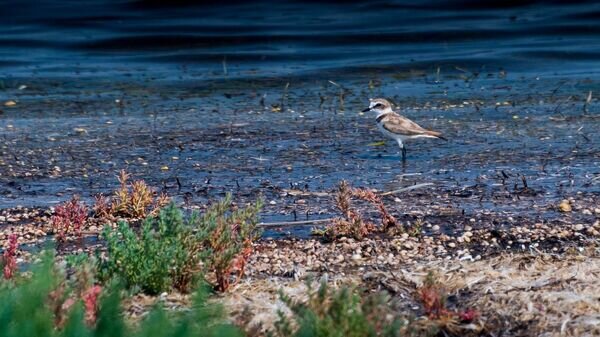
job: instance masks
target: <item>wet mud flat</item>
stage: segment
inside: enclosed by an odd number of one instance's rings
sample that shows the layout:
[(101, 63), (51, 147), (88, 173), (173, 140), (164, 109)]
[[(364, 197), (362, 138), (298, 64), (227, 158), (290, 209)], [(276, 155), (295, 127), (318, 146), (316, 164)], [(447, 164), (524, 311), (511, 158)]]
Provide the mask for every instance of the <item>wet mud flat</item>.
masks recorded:
[[(324, 219), (338, 216), (332, 197), (338, 183), (344, 179), (354, 186), (383, 192), (408, 189), (382, 198), (393, 215), (407, 222), (421, 220), (425, 232), (437, 225), (443, 233), (467, 227), (492, 229), (539, 223), (594, 223), (599, 205), (600, 181), (600, 138), (594, 133), (600, 126), (596, 98), (586, 101), (589, 92), (599, 87), (598, 81), (586, 77), (510, 78), (491, 72), (474, 80), (461, 77), (463, 73), (442, 75), (407, 72), (394, 78), (369, 73), (356, 80), (338, 83), (332, 80), (312, 81), (299, 78), (294, 81), (222, 81), (197, 86), (186, 80), (171, 81), (171, 76), (149, 82), (143, 78), (123, 79), (106, 90), (103, 83), (82, 80), (83, 90), (68, 81), (57, 87), (57, 79), (28, 83), (28, 89), (16, 89), (25, 79), (12, 79), (13, 88), (3, 95), (17, 104), (3, 106), (0, 133), (2, 141), (0, 205), (3, 209), (0, 226), (30, 222), (15, 206), (46, 209), (77, 194), (90, 203), (95, 194), (110, 194), (118, 184), (116, 174), (123, 168), (189, 208), (199, 208), (229, 192), (241, 203), (264, 197), (263, 222), (270, 223)], [(402, 164), (397, 146), (376, 131), (372, 116), (357, 113), (373, 96), (391, 97), (405, 115), (428, 128), (442, 131), (450, 141), (426, 140), (407, 143), (408, 160)], [(309, 236), (312, 227), (304, 225), (267, 228), (264, 237)], [(562, 213), (557, 205), (568, 199), (573, 211)]]

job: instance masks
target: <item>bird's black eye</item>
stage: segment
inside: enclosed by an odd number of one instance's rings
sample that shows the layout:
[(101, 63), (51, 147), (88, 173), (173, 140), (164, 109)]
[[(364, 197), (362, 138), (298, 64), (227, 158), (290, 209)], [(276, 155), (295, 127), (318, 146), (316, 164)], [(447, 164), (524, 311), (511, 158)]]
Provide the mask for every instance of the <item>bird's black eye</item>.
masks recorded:
[(377, 108), (380, 108), (384, 106), (382, 105), (384, 104), (378, 103), (374, 106)]

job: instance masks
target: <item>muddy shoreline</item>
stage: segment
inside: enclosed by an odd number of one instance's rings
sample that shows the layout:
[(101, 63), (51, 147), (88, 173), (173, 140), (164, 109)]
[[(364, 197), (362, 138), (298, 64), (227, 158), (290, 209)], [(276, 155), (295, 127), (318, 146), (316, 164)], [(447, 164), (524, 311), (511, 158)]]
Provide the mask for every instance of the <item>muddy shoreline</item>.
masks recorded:
[[(247, 89), (251, 82), (223, 82), (215, 88), (225, 95), (197, 93), (193, 87), (177, 87), (177, 94), (161, 93), (161, 86), (147, 87), (133, 78), (129, 90), (106, 91), (91, 87), (96, 96), (73, 92), (68, 86), (45, 98), (48, 81), (28, 89), (5, 92), (17, 105), (2, 108), (0, 137), (4, 140), (0, 162), (0, 208), (7, 209), (17, 206), (48, 208), (76, 194), (88, 202), (98, 193), (108, 194), (117, 186), (116, 173), (125, 167), (137, 179), (143, 179), (188, 208), (200, 207), (230, 191), (240, 204), (263, 196), (266, 204), (262, 217), (264, 222), (296, 221), (329, 218), (336, 214), (330, 195), (341, 180), (382, 192), (423, 184), (429, 186), (385, 198), (389, 206), (399, 217), (419, 217), (448, 229), (465, 226), (471, 218), (485, 219), (488, 225), (509, 226), (519, 222), (554, 222), (561, 218), (553, 206), (568, 198), (581, 199), (583, 208), (592, 208), (600, 193), (600, 140), (593, 134), (600, 121), (595, 100), (585, 104), (585, 92), (596, 89), (597, 81), (584, 78), (529, 79), (517, 82), (494, 73), (466, 81), (447, 74), (439, 84), (409, 73), (405, 79), (382, 78), (374, 85), (365, 79), (343, 82), (327, 81), (270, 84), (257, 89)], [(405, 114), (427, 127), (440, 130), (450, 138), (449, 142), (424, 141), (408, 143), (408, 162), (402, 165), (396, 146), (382, 137), (376, 130), (371, 117), (356, 112), (373, 96), (391, 97)], [(575, 211), (568, 220), (577, 223), (586, 220), (585, 215)], [(307, 236), (307, 230), (294, 227), (293, 235)], [(420, 88), (429, 93), (426, 101), (421, 97)], [(282, 234), (269, 231), (267, 237)]]

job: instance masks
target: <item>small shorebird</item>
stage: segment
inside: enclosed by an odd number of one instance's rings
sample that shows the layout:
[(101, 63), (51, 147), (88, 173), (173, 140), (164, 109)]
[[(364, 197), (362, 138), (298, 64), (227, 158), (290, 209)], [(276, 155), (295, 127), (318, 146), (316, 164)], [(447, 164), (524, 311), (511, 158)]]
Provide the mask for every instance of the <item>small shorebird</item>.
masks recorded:
[(380, 98), (370, 100), (369, 108), (362, 111), (365, 112), (372, 111), (377, 114), (376, 121), (379, 130), (385, 135), (396, 140), (402, 151), (402, 159), (405, 160), (406, 156), (406, 150), (404, 144), (405, 140), (416, 138), (436, 138), (446, 140), (440, 132), (426, 130), (414, 122), (394, 112), (390, 103), (386, 99)]

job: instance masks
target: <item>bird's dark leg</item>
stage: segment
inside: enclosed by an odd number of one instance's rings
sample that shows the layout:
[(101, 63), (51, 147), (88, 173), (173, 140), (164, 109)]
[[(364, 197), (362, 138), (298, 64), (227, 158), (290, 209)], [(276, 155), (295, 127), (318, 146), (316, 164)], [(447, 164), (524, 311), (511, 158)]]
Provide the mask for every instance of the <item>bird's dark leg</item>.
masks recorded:
[(402, 161), (405, 161), (406, 159), (406, 149), (402, 141), (398, 139), (398, 141), (397, 139), (399, 145), (401, 149), (402, 157)]

